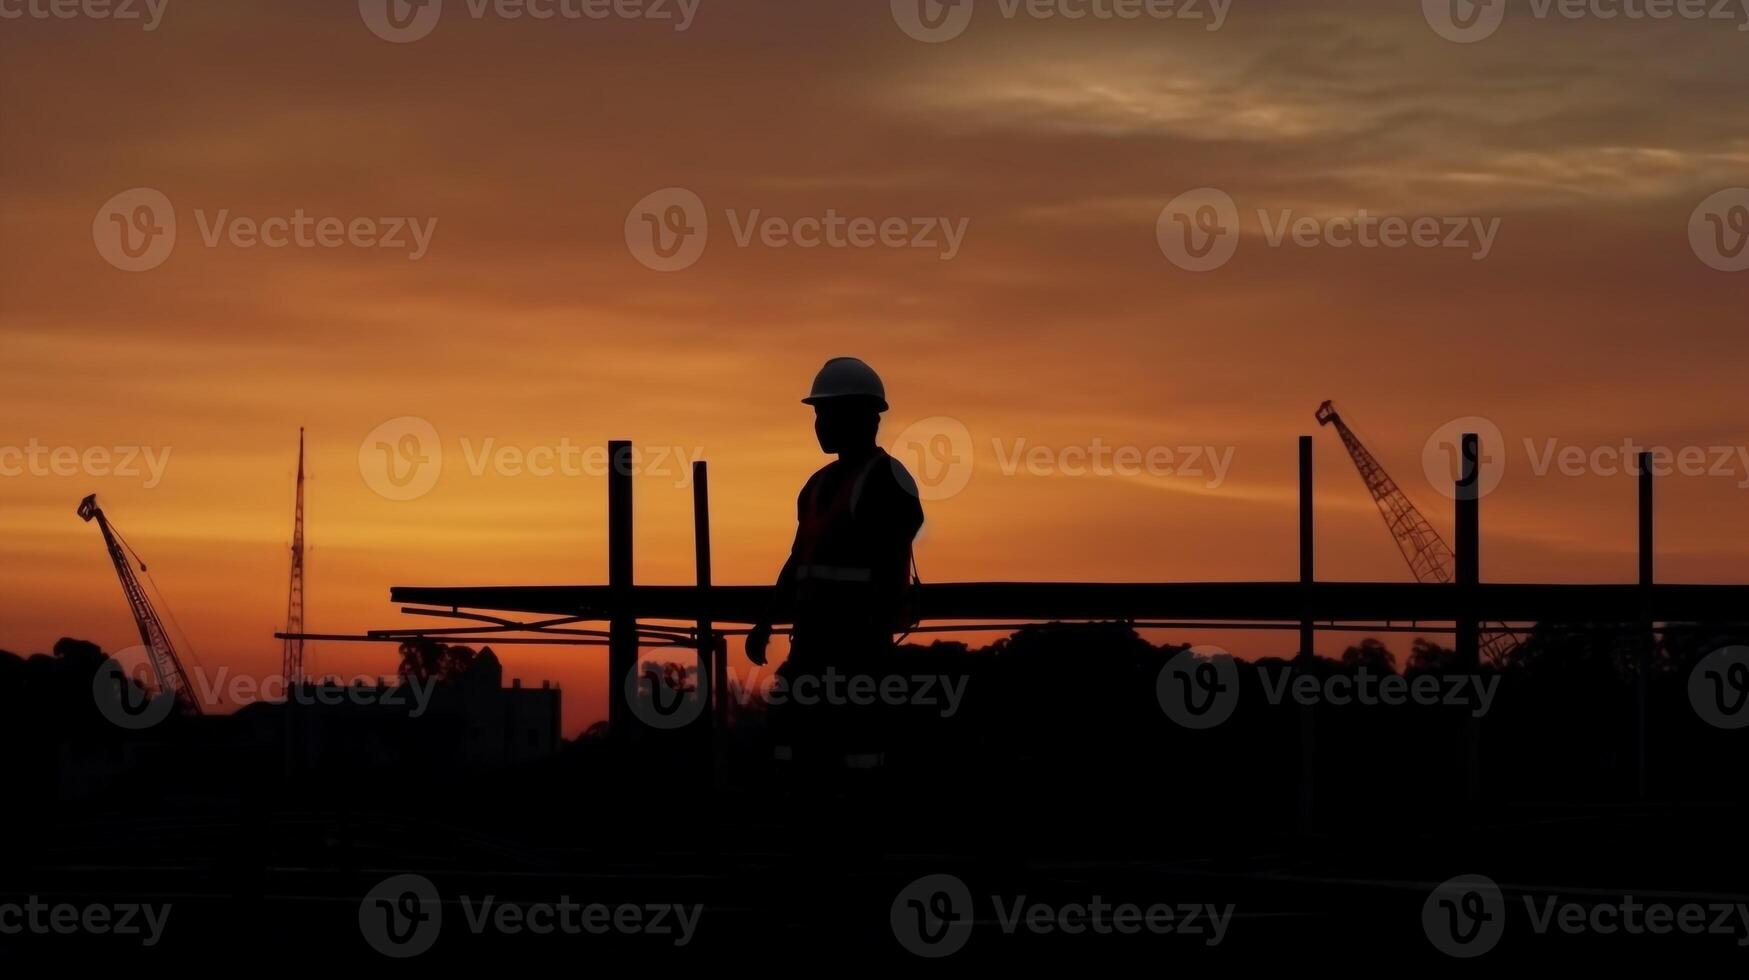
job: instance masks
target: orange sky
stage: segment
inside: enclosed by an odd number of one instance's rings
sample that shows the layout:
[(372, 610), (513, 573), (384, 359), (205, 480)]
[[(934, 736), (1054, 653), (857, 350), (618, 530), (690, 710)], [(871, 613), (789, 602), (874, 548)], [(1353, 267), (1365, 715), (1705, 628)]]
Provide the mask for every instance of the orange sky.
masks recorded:
[[(796, 488), (821, 463), (799, 395), (824, 357), (858, 353), (886, 374), (893, 404), (886, 435), (938, 416), (964, 424), (976, 463), (963, 493), (929, 503), (919, 562), (925, 579), (1279, 580), (1294, 576), (1293, 440), (1332, 397), (1439, 527), (1450, 509), (1422, 472), (1422, 446), (1448, 420), (1482, 415), (1505, 434), (1506, 475), (1484, 506), (1485, 578), (1618, 582), (1634, 575), (1631, 478), (1536, 472), (1523, 446), (1749, 446), (1743, 423), (1744, 275), (1709, 269), (1689, 246), (1690, 215), (1715, 191), (1749, 185), (1749, 35), (1730, 22), (1538, 20), (1515, 9), (1495, 36), (1471, 45), (1441, 39), (1414, 2), (1235, 2), (1220, 31), (1193, 22), (1005, 19), (992, 2), (955, 41), (925, 45), (901, 32), (885, 2), (702, 2), (688, 30), (645, 20), (475, 19), (455, 0), (428, 38), (394, 45), (371, 34), (354, 4), (171, 1), (155, 31), (109, 21), (0, 20), (0, 449), (122, 447), (170, 453), (161, 480), (101, 473), (0, 475), (0, 648), (32, 653), (69, 634), (119, 649), (135, 637), (96, 532), (72, 513), (93, 490), (150, 563), (201, 663), (266, 674), (278, 667), (297, 427), (309, 427), (309, 627), (345, 632), (405, 622), (386, 601), (389, 586), (601, 582), (606, 484), (599, 477), (469, 472), (479, 447), (593, 446), (615, 437), (702, 454), (712, 462), (718, 582), (768, 581), (790, 543)], [(1730, 474), (1663, 481), (1659, 573), (1665, 580), (1743, 581), (1749, 464), (1734, 456)], [(1256, 210), (1322, 218), (1356, 213), (1500, 219), (1497, 241), (1482, 262), (1454, 250), (1269, 247)], [(1407, 574), (1332, 432), (1319, 432), (1320, 577), (1399, 580)], [(930, 250), (738, 247), (731, 221), (827, 215), (965, 221), (966, 237), (951, 261)], [(201, 228), (216, 217), (292, 217), (436, 219), (428, 249), (207, 246)], [(1026, 447), (1213, 447), (1232, 461), (1225, 478), (1004, 473), (1021, 439)], [(1210, 185), (1237, 200), (1245, 231), (1234, 260), (1214, 272), (1188, 273), (1169, 262), (1155, 239), (1160, 210), (1179, 193)], [(628, 213), (646, 194), (689, 188), (711, 213), (710, 245), (690, 269), (662, 274), (639, 265), (624, 239)], [(93, 216), (116, 194), (145, 186), (174, 203), (179, 237), (167, 262), (147, 272), (118, 271), (94, 247)], [(359, 444), (385, 419), (428, 420), (445, 453), (440, 479), (417, 500), (388, 500), (365, 482)], [(690, 497), (673, 474), (638, 480), (639, 578), (681, 583), (691, 578)], [(569, 732), (603, 715), (600, 651), (502, 650), (511, 676), (564, 682)], [(388, 648), (316, 645), (311, 658), (322, 672), (392, 671)], [(1289, 639), (1261, 637), (1244, 652), (1278, 652)]]

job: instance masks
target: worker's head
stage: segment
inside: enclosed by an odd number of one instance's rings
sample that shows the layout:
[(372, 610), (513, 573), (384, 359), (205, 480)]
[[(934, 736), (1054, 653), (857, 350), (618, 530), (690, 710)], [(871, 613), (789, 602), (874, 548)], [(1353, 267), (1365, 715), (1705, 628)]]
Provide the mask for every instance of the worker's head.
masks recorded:
[(816, 376), (810, 394), (802, 401), (816, 408), (815, 430), (823, 451), (838, 454), (873, 447), (878, 429), (880, 414), (888, 409), (883, 383), (877, 373), (863, 361), (850, 357), (837, 357), (828, 361)]
[(841, 454), (859, 451), (874, 447), (884, 403), (871, 398), (858, 396), (846, 396), (815, 401), (815, 432), (822, 450), (830, 454)]

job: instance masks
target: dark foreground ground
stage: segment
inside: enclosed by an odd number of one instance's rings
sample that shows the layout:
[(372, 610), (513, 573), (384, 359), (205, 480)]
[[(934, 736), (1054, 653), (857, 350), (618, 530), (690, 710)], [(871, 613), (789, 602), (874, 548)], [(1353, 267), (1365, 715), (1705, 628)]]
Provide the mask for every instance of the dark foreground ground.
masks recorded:
[[(368, 787), (329, 787), (289, 799), (278, 790), (226, 800), (158, 797), (149, 805), (13, 810), (0, 905), (168, 905), (157, 940), (35, 928), (0, 936), (0, 960), (9, 968), (108, 962), (152, 969), (224, 972), (258, 967), (425, 968), (549, 963), (599, 969), (709, 963), (820, 974), (874, 967), (1070, 961), (1162, 969), (1267, 963), (1334, 969), (1482, 969), (1519, 958), (1551, 963), (1749, 963), (1741, 807), (1627, 803), (1486, 809), (1467, 817), (1404, 811), (1298, 832), (1292, 811), (1211, 823), (1193, 798), (1004, 798), (887, 782), (834, 791), (688, 788), (636, 770), (609, 773), (569, 804), (482, 783), (461, 794), (387, 798)], [(1502, 905), (1478, 907), (1501, 927), (1452, 946), (1464, 901), (1428, 916), (1441, 882), (1478, 874), (1499, 885)], [(1617, 911), (1625, 902), (1671, 906), (1666, 934), (1638, 930)], [(1538, 925), (1549, 902), (1585, 909)]]
[[(8, 687), (15, 708), (0, 715), (0, 752), (8, 787), (0, 814), (0, 978), (98, 964), (183, 974), (341, 970), (654, 972), (678, 966), (825, 974), (1003, 965), (1164, 972), (1268, 965), (1322, 971), (1475, 972), (1509, 966), (1697, 971), (1749, 964), (1749, 729), (1696, 710), (1694, 668), (1675, 658), (1656, 672), (1645, 703), (1647, 746), (1642, 770), (1634, 685), (1610, 650), (1511, 668), (1484, 718), (1470, 705), (1271, 704), (1259, 685), (1265, 667), (1244, 667), (1232, 717), (1207, 731), (1188, 728), (1163, 709), (1156, 682), (1171, 655), (1112, 632), (1105, 648), (1079, 637), (1072, 661), (1014, 646), (986, 659), (924, 650), (907, 667), (973, 677), (962, 711), (891, 718), (888, 769), (810, 779), (772, 761), (772, 736), (753, 712), (715, 736), (707, 724), (622, 738), (582, 737), (543, 761), (486, 771), (452, 762), (426, 728), (405, 727), (389, 765), (349, 747), (307, 767), (236, 718), (171, 719), (141, 736), (96, 718), (88, 671), (69, 671), (76, 684)], [(1354, 673), (1359, 664), (1318, 662), (1316, 673)]]

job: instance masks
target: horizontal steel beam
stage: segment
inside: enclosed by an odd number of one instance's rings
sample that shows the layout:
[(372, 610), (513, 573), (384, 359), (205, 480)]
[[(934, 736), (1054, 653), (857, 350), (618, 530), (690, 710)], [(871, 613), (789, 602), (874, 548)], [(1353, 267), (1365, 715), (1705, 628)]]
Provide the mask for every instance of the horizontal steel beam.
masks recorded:
[[(1458, 585), (1394, 583), (1300, 583), (1257, 582), (1140, 584), (1062, 583), (958, 583), (922, 585), (920, 607), (924, 621), (1011, 620), (1177, 620), (1296, 621), (1306, 616), (1322, 621), (1375, 622), (1452, 622), (1468, 612), (1487, 622), (1639, 623), (1649, 619), (1660, 622), (1749, 623), (1749, 585), (1586, 585), (1484, 584), (1476, 587), (1471, 606)], [(392, 602), (446, 608), (571, 616), (604, 621), (616, 610), (607, 586), (535, 586), (525, 587), (392, 588)], [(694, 620), (704, 617), (723, 623), (755, 623), (770, 603), (769, 586), (716, 586), (704, 601), (697, 586), (634, 586), (629, 593), (630, 614), (639, 619)]]

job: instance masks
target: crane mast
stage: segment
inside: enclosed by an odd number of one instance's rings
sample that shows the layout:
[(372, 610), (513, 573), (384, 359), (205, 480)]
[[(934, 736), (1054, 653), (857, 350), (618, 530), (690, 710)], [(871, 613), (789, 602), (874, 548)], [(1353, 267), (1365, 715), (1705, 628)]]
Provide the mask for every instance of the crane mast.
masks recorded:
[[(1450, 583), (1454, 578), (1455, 559), (1452, 550), (1345, 422), (1330, 401), (1325, 401), (1316, 412), (1318, 423), (1336, 430), (1380, 512), (1385, 523), (1416, 581), (1423, 583)], [(1484, 625), (1479, 641), (1480, 653), (1488, 662), (1498, 665), (1520, 644), (1516, 633), (1504, 624), (1489, 623)]]
[(301, 637), (304, 632), (304, 430), (300, 428), (299, 450), (290, 575), (284, 645), (282, 649), (282, 678), (287, 685), (296, 686), (302, 682), (304, 669), (304, 641)]
[(77, 513), (86, 523), (95, 520), (103, 536), (108, 554), (116, 571), (156, 678), (160, 694), (172, 694), (182, 712), (193, 715), (201, 714), (200, 706), (162, 622), (135, 574), (122, 544), (103, 511), (97, 504), (93, 493), (82, 500)]

